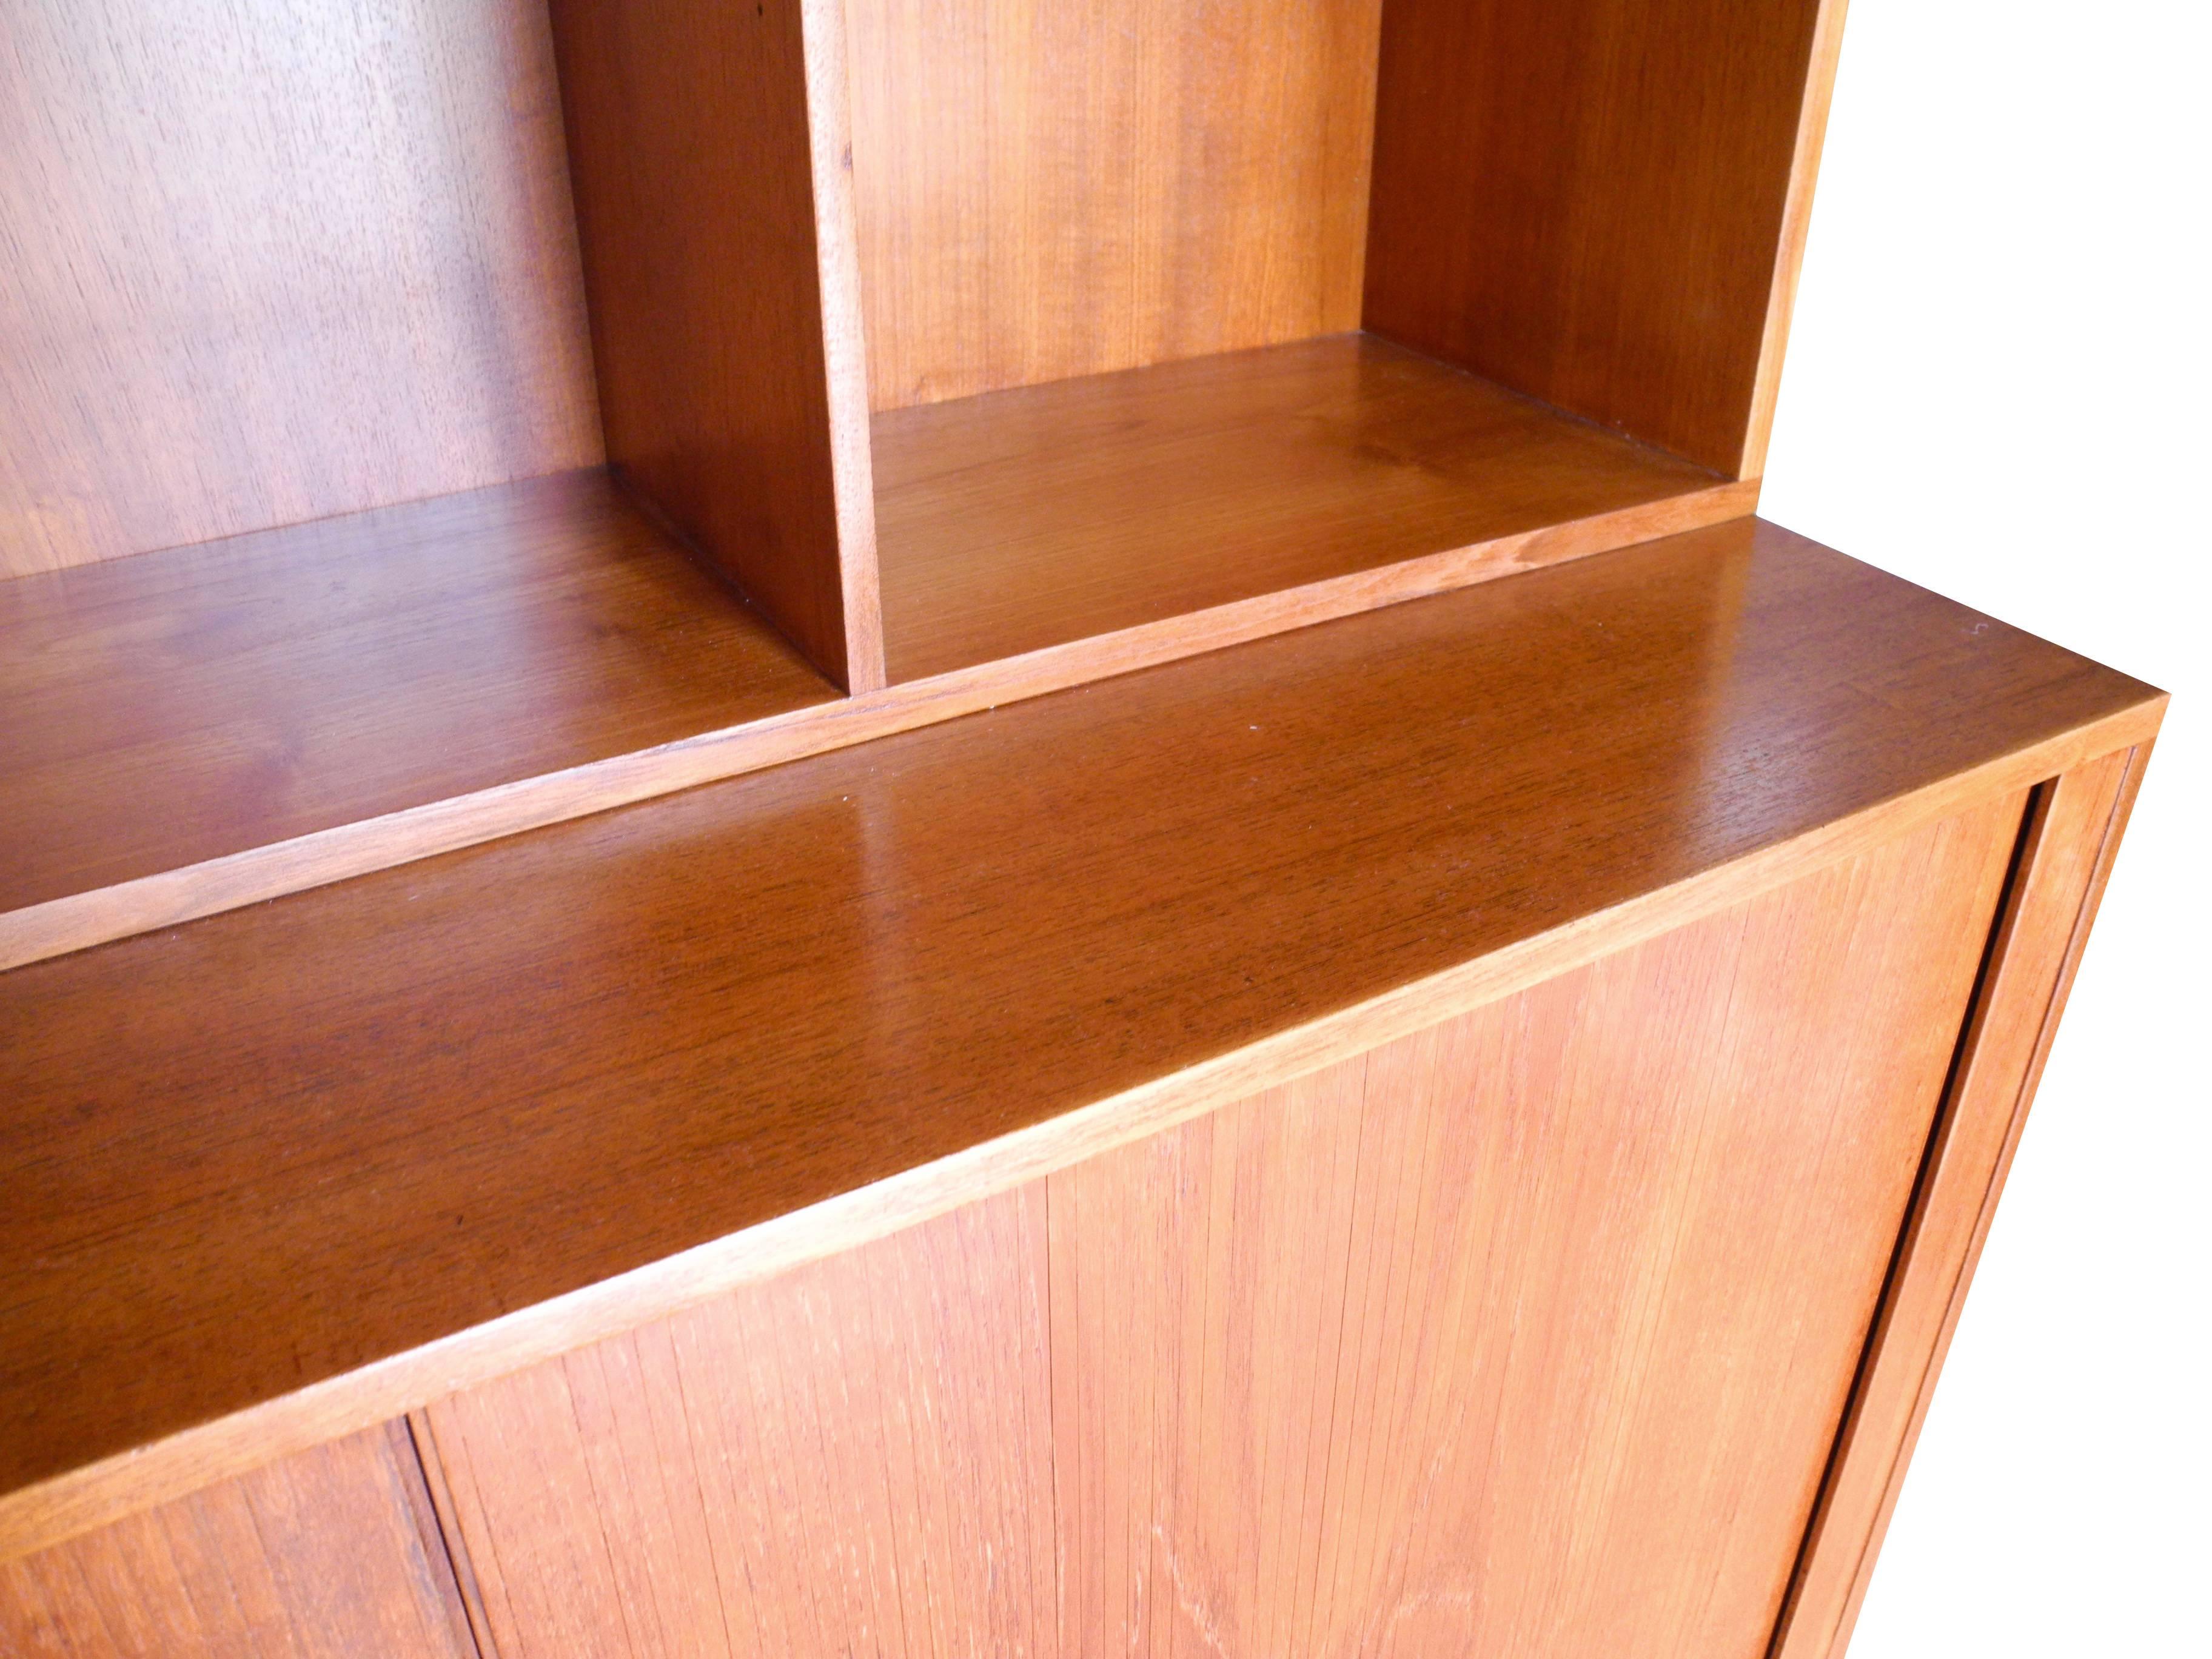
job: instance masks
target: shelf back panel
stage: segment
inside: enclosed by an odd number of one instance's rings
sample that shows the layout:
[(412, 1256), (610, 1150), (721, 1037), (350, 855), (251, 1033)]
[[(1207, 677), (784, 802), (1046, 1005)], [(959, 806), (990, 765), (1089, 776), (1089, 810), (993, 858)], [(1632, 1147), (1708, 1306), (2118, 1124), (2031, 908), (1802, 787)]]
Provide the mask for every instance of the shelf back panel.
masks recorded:
[(543, 0), (464, 0), (384, 11), (294, 0), (25, 1), (8, 8), (0, 94), (0, 577), (52, 569), (597, 464), (602, 456), (555, 79)]
[(1358, 327), (1381, 0), (847, 0), (853, 111), (853, 168), (872, 400), (876, 411), (1348, 331)]
[(1833, 54), (1815, 50), (1841, 23), (1839, 0), (1391, 0), (1383, 24), (1364, 312), (1366, 327), (1735, 477), (1764, 450), (1751, 431), (1770, 313), (1805, 208), (1816, 144), (1800, 146), (1808, 110), (1817, 128)]

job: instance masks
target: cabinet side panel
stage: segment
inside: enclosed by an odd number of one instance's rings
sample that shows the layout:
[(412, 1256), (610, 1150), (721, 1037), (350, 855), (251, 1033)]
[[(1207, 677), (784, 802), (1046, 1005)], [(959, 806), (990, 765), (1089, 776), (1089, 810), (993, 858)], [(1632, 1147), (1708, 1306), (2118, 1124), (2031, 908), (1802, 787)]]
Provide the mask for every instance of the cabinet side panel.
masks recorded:
[(2148, 754), (2148, 744), (2086, 764), (2043, 787), (2029, 818), (2001, 923), (1913, 1204), (1776, 1638), (1774, 1659), (1832, 1659), (1845, 1648), (1984, 1242)]
[(1893, 1246), (2021, 817), (2014, 799), (2001, 800), (1760, 899), (1295, 1084), (1049, 1177), (1055, 1454), (1065, 1572), (1062, 1652), (1756, 1656), (1765, 1648)]
[(459, 0), (399, 8), (205, 0), (189, 5), (111, 0), (17, 0), (6, 8), (0, 72), (0, 578), (167, 548), (599, 463), (601, 449), (550, 44), (538, 0)]
[(421, 1478), (403, 1431), (379, 1426), (289, 1458), (0, 1567), (0, 1650), (10, 1654), (129, 1656), (158, 1654), (346, 1659), (366, 1653), (474, 1658), (475, 1651), (435, 1531), (418, 1515), (415, 1489)]
[(884, 410), (1345, 331), (1358, 326), (1380, 0), (851, 0), (854, 168), (874, 409)]
[(1364, 307), (1367, 327), (1734, 477), (1745, 466), (1771, 304), (1786, 304), (1790, 285), (1775, 280), (1806, 201), (1792, 198), (1792, 171), (1802, 149), (1808, 173), (1819, 150), (1798, 143), (1814, 74), (1832, 71), (1832, 54), (1814, 52), (1823, 25), (1820, 1), (1647, 0), (1390, 0), (1383, 18)]
[(646, 1655), (1048, 1654), (1055, 1618), (1042, 1187), (1032, 1184), (443, 1401), (427, 1413), (458, 1530), (504, 1659), (612, 1651)]
[[(865, 462), (864, 370), (857, 319), (828, 314), (823, 252), (849, 260), (848, 211), (817, 211), (817, 145), (842, 157), (836, 107), (809, 109), (809, 52), (842, 62), (830, 0), (765, 0), (759, 5), (657, 0), (617, 5), (556, 0), (551, 8), (608, 459), (829, 677), (854, 690), (881, 684), (866, 649), (848, 652), (843, 559), (864, 562), (872, 592), (872, 530)], [(857, 306), (849, 281), (828, 284), (827, 301)]]

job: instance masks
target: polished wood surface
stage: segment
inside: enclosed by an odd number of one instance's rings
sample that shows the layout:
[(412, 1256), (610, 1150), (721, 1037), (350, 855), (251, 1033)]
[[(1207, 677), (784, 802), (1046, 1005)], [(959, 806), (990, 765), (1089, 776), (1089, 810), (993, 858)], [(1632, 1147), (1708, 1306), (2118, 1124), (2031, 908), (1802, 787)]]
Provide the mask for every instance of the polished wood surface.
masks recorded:
[(1904, 1237), (1835, 1452), (1774, 1650), (1774, 1659), (1841, 1659), (1978, 1257), (2148, 757), (2148, 746), (2112, 755), (2045, 785), (2024, 831), (2008, 896)]
[(0, 585), (0, 913), (14, 911), (830, 700), (835, 692), (738, 599), (700, 570), (597, 470), (549, 477)]
[(1763, 476), (1776, 411), (1786, 348), (1808, 232), (1819, 167), (1827, 127), (1844, 32), (1847, 0), (1819, 0), (1815, 21), (1771, 290), (1766, 307), (1747, 433), (1736, 472), (1747, 479)]
[(1391, 0), (1382, 41), (1364, 317), (1365, 326), (1734, 477), (1751, 471), (1753, 419), (1792, 200), (1794, 161), (1818, 160), (1799, 143), (1808, 97), (1826, 107), (1810, 70), (1832, 74), (1833, 53), (1814, 54), (1820, 0), (1668, 0), (1640, 7), (1587, 0)]
[[(1112, 611), (1085, 614), (1095, 590), (1039, 590), (1030, 572), (1018, 622), (1127, 625), (841, 700), (741, 605), (691, 571), (652, 518), (597, 475), (544, 480), (167, 553), (100, 572), (0, 586), (0, 640), (17, 658), (0, 664), (0, 804), (13, 805), (0, 873), (0, 970), (1070, 686), (1731, 517), (1749, 507), (1748, 485), (1692, 490), (1140, 623), (1151, 607), (1122, 580)], [(957, 584), (928, 591), (948, 640), (915, 635), (913, 654), (975, 645)], [(1166, 591), (1212, 599), (1249, 587), (1249, 571), (1215, 563)], [(335, 586), (317, 576), (342, 557), (349, 574)], [(1526, 404), (1499, 398), (1509, 431)]]
[(853, 691), (881, 685), (866, 425), (866, 384), (842, 112), (842, 23), (836, 0), (763, 0), (753, 5), (654, 0), (617, 5), (554, 0), (552, 15), (608, 455), (830, 679)]
[(1570, 419), (1474, 377), (1370, 336), (1346, 335), (895, 411), (875, 417), (876, 473), (886, 646), (891, 679), (902, 682), (1389, 566), (1667, 501), (1691, 517), (1668, 530), (1735, 515), (1748, 507), (1706, 471)]
[(890, 409), (1350, 330), (1358, 325), (1380, 0), (1232, 0), (1197, 9), (1170, 1), (850, 0), (853, 163), (873, 409)]
[(2021, 817), (2008, 796), (1553, 982), (975, 1205), (433, 1405), (425, 1415), (498, 1653), (1279, 1654), (1754, 1653), (1769, 1631), (1896, 1234)]
[[(0, 879), (0, 968), (37, 960), (1128, 669), (1747, 512), (1756, 489), (1727, 484), (1377, 341), (1346, 335), (883, 415), (871, 440), (860, 338), (862, 246), (847, 149), (848, 82), (896, 220), (949, 238), (956, 276), (976, 223), (1033, 252), (1133, 212), (1182, 252), (1104, 264), (1162, 283), (1156, 319), (1223, 319), (1191, 259), (1227, 261), (1229, 309), (1294, 332), (1315, 321), (1284, 295), (1355, 275), (1365, 116), (1377, 21), (1351, 0), (1189, 21), (1155, 8), (1127, 32), (994, 15), (956, 29), (884, 2), (856, 16), (849, 75), (840, 8), (817, 0), (746, 16), (659, 0), (648, 7), (555, 7), (616, 458), (813, 659), (854, 686), (876, 685), (886, 609), (901, 695), (831, 704), (763, 647), (726, 702), (719, 675), (670, 691), (670, 718), (639, 720), (627, 695), (541, 726), (511, 716), (543, 680), (586, 687), (627, 641), (581, 577), (577, 612), (613, 628), (498, 676), (512, 641), (483, 641), (471, 604), (437, 636), (453, 672), (415, 676), (421, 631), (398, 643), (380, 630), (454, 580), (402, 560), (385, 622), (247, 584), (252, 604), (349, 654), (264, 679), (283, 647), (228, 668), (236, 618), (200, 629), (235, 545), (167, 553), (93, 604), (177, 641), (167, 571), (191, 565), (203, 593), (182, 607), (204, 650), (114, 654), (113, 684), (96, 684), (114, 629), (63, 614), (46, 589), (0, 601), (36, 613), (28, 646), (76, 676), (54, 710), (8, 693), (0, 805), (18, 806)], [(468, 132), (514, 120), (515, 146), (546, 146), (548, 49), (535, 23), (500, 14), (466, 44), (379, 45), (378, 74), (428, 52)], [(978, 73), (988, 104), (1046, 159), (966, 149), (934, 88)], [(572, 253), (559, 155), (508, 169), (562, 270)], [(1152, 113), (1030, 96), (1115, 60), (1126, 46)], [(155, 24), (100, 15), (42, 24), (41, 51), (97, 24), (106, 55), (146, 53)], [(564, 294), (507, 271), (499, 301), (553, 319), (577, 306), (572, 270)], [(204, 159), (193, 120), (166, 131), (159, 165), (191, 172)], [(978, 167), (1030, 180), (973, 197), (933, 185)], [(496, 684), (489, 719), (462, 715), (476, 661)], [(879, 506), (896, 568), (879, 605), (874, 548)], [(1811, 162), (1801, 155), (1786, 217), (1802, 231)], [(1304, 265), (1246, 222), (1264, 209), (1272, 235), (1314, 252)], [(359, 530), (321, 521), (296, 530), (307, 547)], [(434, 523), (473, 509), (429, 501), (408, 509)], [(61, 430), (33, 398), (25, 430)], [(264, 248), (272, 272), (300, 251)], [(919, 268), (902, 243), (895, 282)]]
[(2152, 690), (1773, 528), (1741, 522), (1307, 630), (0, 975), (0, 1093), (12, 1103), (0, 1177), (0, 1542), (50, 1536), (295, 1435), (320, 1438), (644, 1317), (659, 1295), (681, 1298), (1045, 1168), (1219, 1097), (1209, 1091), (1373, 1046), (1393, 1019), (1435, 1020), (1552, 973), (1808, 867), (2149, 735), (2163, 705)]
[(477, 1581), (495, 1651), (509, 1659), (608, 1652), (647, 1655), (1050, 1655), (1056, 1626), (1051, 1369), (1045, 1313), (1044, 1194), (1032, 1185), (429, 1407), (430, 1446), (453, 1494), (457, 1542)]
[[(283, 791), (234, 794), (220, 837), (196, 839), (205, 823), (190, 815), (167, 825), (132, 815), (146, 836), (138, 860), (87, 868), (57, 896), (0, 909), (0, 970), (731, 776), (1326, 620), (1509, 575), (1734, 515), (1748, 504), (1752, 486), (1723, 485), (1144, 623), (841, 699), (760, 628), (738, 629), (732, 695), (718, 702), (706, 681), (691, 687), (702, 712), (656, 743), (586, 759), (525, 724), (508, 732), (517, 747), (471, 778), (438, 773), (442, 751), (423, 757), (424, 804), (406, 805), (404, 791), (360, 800), (326, 828), (307, 830)], [(103, 775), (100, 789), (73, 780), (84, 817), (22, 817), (10, 853), (25, 871), (69, 866), (100, 839), (79, 843), (86, 822), (121, 823), (115, 799), (136, 799), (131, 778)], [(630, 629), (592, 627), (536, 631), (535, 684), (558, 684), (604, 670), (609, 654), (631, 648)], [(143, 613), (149, 627), (167, 632), (163, 557), (118, 571), (100, 608)], [(239, 548), (319, 546), (359, 528), (334, 523), (199, 550), (216, 573)], [(481, 503), (434, 501), (374, 521), (417, 526), (477, 524)], [(627, 579), (557, 565), (588, 614), (611, 593), (621, 615)], [(162, 749), (138, 749), (126, 768), (159, 793), (179, 787)], [(410, 714), (404, 706), (380, 712), (376, 728), (404, 732), (440, 715), (439, 706)], [(77, 630), (64, 609), (43, 614), (36, 634), (59, 650)], [(112, 689), (94, 679), (74, 712), (86, 720), (117, 708)], [(720, 635), (702, 613), (728, 618), (732, 608), (702, 585), (699, 641), (713, 646)], [(602, 544), (556, 517), (546, 543), (585, 553)], [(284, 679), (280, 690), (311, 710), (319, 696), (351, 684)], [(646, 546), (665, 546), (611, 491), (609, 512)], [(159, 675), (118, 678), (151, 708), (166, 697)], [(611, 719), (637, 712), (620, 699), (587, 708)], [(515, 497), (563, 499), (550, 483), (519, 488)], [(386, 629), (397, 617), (348, 625), (357, 637)], [(404, 586), (391, 595), (403, 610), (423, 596)], [(216, 665), (212, 657), (191, 659), (184, 680)], [(265, 588), (271, 607), (297, 607)], [(483, 521), (496, 532), (507, 520), (496, 513)], [(428, 577), (442, 594), (449, 572)], [(212, 630), (210, 651), (228, 642)], [(210, 573), (210, 592), (229, 580)]]
[(0, 1650), (19, 1659), (149, 1659), (149, 1656), (221, 1656), (222, 1659), (352, 1659), (375, 1655), (477, 1659), (405, 1425), (371, 1429), (248, 1473), (35, 1555), (0, 1564)]
[(184, 5), (111, 0), (24, 0), (8, 8), (0, 70), (0, 576), (61, 568), (598, 463), (600, 444), (551, 53), (537, 0), (465, 0), (410, 11), (403, 27), (368, 8), (282, 9), (237, 0)]
[(1889, 1258), (2021, 817), (2019, 796), (2003, 798), (1544, 986), (1048, 1178), (1055, 1469), (1065, 1653), (1528, 1656), (1762, 1655)]

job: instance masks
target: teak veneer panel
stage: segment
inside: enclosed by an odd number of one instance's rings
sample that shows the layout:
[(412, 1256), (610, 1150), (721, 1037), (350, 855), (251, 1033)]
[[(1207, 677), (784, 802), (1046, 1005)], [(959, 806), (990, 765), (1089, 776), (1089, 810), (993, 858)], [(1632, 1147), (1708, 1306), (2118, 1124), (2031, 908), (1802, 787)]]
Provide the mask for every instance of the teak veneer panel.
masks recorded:
[(368, 1655), (477, 1659), (416, 1455), (404, 1425), (376, 1427), (297, 1454), (27, 1558), (0, 1564), (0, 1649), (16, 1659), (149, 1659), (149, 1656), (221, 1655), (222, 1659), (359, 1659)]
[[(1713, 522), (1747, 510), (1756, 487), (1727, 483), (1619, 507), (1282, 588), (1250, 593), (1249, 574), (1202, 556), (1165, 591), (1224, 603), (1164, 616), (1122, 575), (1059, 588), (1018, 572), (1013, 620), (1074, 638), (841, 699), (733, 598), (690, 571), (654, 523), (596, 476), (538, 481), (137, 559), (102, 576), (0, 586), (0, 643), (15, 642), (27, 659), (17, 674), (0, 668), (0, 801), (26, 802), (5, 847), (15, 880), (0, 870), (0, 969), (9, 968), (1113, 675)], [(931, 590), (906, 653), (916, 659), (993, 647), (942, 602), (969, 596), (957, 584)], [(1364, 544), (1336, 531), (1279, 524), (1278, 555), (1319, 542), (1356, 566)], [(1448, 402), (1495, 400), (1509, 440), (1530, 406), (1455, 375)], [(1357, 457), (1343, 483), (1393, 501), (1399, 496)], [(119, 730), (130, 739), (82, 764), (67, 757)], [(325, 559), (339, 553), (362, 574), (322, 586)], [(1620, 459), (1601, 435), (1571, 423), (1606, 468)], [(1333, 562), (1277, 558), (1285, 580)], [(971, 577), (988, 566), (953, 554), (947, 568)], [(167, 647), (143, 659), (129, 649), (142, 634)], [(1592, 504), (1566, 488), (1553, 503), (1570, 512)], [(174, 700), (180, 690), (208, 699), (219, 714)], [(1245, 502), (1267, 528), (1266, 495)]]
[(828, 701), (835, 690), (593, 469), (0, 584), (0, 910), (9, 912)]
[(1051, 1654), (1054, 1648), (1059, 1566), (1054, 1553), (1051, 1364), (1046, 1328), (1043, 1191), (1033, 1184), (450, 1399), (422, 1414), (452, 1494), (455, 1540), (472, 1565), (497, 1651), (507, 1659), (618, 1651), (635, 1656)]
[(1749, 504), (1711, 473), (1566, 416), (1469, 374), (1372, 337), (1353, 333), (891, 411), (874, 417), (877, 507), (889, 673), (899, 683), (1500, 540), (1644, 509), (1678, 515), (1645, 535), (1735, 516)]
[(1735, 477), (1758, 473), (1833, 68), (1840, 0), (1391, 0), (1382, 35), (1363, 318), (1365, 326)]
[(1539, 987), (1048, 1177), (1055, 1488), (1060, 1516), (1062, 1653), (1534, 1656), (1762, 1655), (1896, 1237), (2021, 818), (2012, 795)]
[(2146, 744), (2079, 768), (2040, 787), (2024, 830), (2012, 884), (1889, 1281), (1773, 1649), (1773, 1659), (1837, 1659), (1844, 1650), (2009, 1166), (2149, 753)]
[(853, 94), (853, 172), (872, 404), (879, 410), (1346, 331), (1358, 325), (1381, 0), (1227, 0), (1195, 8), (1173, 0), (847, 0)]
[[(204, 1463), (99, 1460), (294, 1395), (293, 1435), (374, 1404), (387, 1416), (639, 1306), (617, 1275), (732, 1238), (738, 1254), (669, 1268), (683, 1291), (829, 1235), (804, 1218), (751, 1243), (744, 1230), (851, 1193), (849, 1226), (929, 1204), (955, 1197), (1211, 1097), (1229, 1055), (1249, 1074), (1485, 997), (1908, 826), (2148, 738), (2164, 705), (2152, 689), (1770, 526), (1745, 521), (1287, 635), (0, 975), (0, 1096), (11, 1103), (0, 1183), (0, 1540), (98, 1515), (122, 1492)], [(513, 1313), (480, 1342), (397, 1358)], [(517, 1313), (610, 1282), (605, 1299)]]
[(598, 463), (601, 447), (551, 50), (539, 0), (453, 0), (390, 16), (373, 7), (271, 7), (248, 0), (22, 0), (8, 7), (0, 93), (0, 577), (219, 538)]
[(866, 438), (866, 371), (859, 308), (840, 0), (551, 0), (607, 456), (834, 682), (857, 693), (883, 684)]
[(453, 1530), (501, 1654), (1756, 1654), (1770, 1630), (1901, 1218), (2021, 818), (2016, 794), (2001, 798), (1549, 983), (995, 1196), (434, 1404), (419, 1419), (452, 1496)]

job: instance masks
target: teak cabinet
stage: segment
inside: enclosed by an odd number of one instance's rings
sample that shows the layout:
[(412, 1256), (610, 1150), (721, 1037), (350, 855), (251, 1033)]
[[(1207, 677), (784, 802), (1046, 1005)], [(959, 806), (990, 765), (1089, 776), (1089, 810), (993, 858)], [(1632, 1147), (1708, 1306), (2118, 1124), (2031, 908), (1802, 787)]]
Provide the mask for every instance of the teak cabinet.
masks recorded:
[(36, 1654), (1664, 1656), (1821, 1659), (1841, 1653), (2164, 707), (2160, 693), (1753, 518), (1839, 28), (1838, 0), (552, 0), (392, 8), (27, 1), (0, 20), (0, 1652)]

